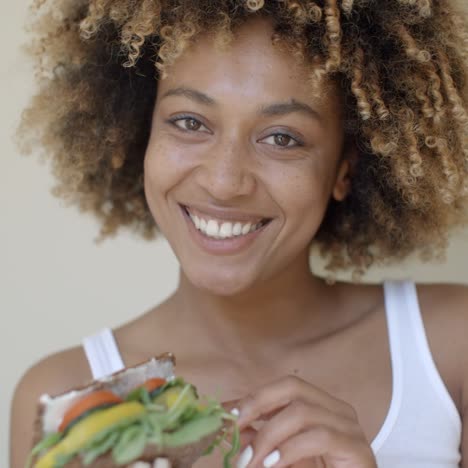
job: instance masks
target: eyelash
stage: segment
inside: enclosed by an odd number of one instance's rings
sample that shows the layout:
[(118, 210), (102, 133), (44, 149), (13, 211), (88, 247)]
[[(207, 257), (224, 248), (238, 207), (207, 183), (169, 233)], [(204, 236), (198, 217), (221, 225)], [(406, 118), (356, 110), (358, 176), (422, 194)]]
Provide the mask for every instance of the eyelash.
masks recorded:
[[(296, 143), (292, 146), (270, 145), (285, 150), (304, 146), (304, 142), (298, 137), (287, 132), (275, 132), (262, 139), (262, 140), (273, 137), (280, 136), (284, 136), (288, 137)], [(179, 115), (171, 118), (166, 121), (175, 127), (179, 130), (185, 132), (198, 132), (198, 130), (191, 130), (180, 127), (175, 123), (186, 120), (192, 120), (198, 123), (203, 127), (207, 128), (200, 120), (190, 115)]]
[(287, 132), (276, 132), (272, 134), (271, 134), (261, 140), (264, 140), (268, 138), (279, 136), (285, 136), (289, 138), (293, 141), (295, 142), (295, 144), (291, 146), (271, 145), (282, 149), (282, 150), (291, 149), (304, 146), (304, 142), (296, 136), (291, 134)]
[(198, 119), (190, 115), (179, 115), (171, 118), (166, 121), (166, 122), (171, 124), (179, 130), (186, 132), (197, 132), (197, 130), (193, 130), (185, 129), (177, 125), (176, 123), (180, 121), (188, 120), (192, 120), (198, 123), (202, 126), (206, 128), (206, 126)]

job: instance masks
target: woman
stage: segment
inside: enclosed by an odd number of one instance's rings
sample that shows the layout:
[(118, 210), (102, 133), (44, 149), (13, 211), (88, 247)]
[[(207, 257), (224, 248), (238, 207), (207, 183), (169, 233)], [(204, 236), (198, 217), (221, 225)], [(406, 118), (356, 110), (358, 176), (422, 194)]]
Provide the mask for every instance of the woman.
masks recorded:
[[(100, 0), (72, 2), (46, 1), (52, 9), (38, 25), (42, 39), (38, 52), (45, 82), (25, 116), (23, 132), (40, 128), (41, 143), (54, 159), (59, 195), (71, 197), (83, 208), (94, 212), (103, 222), (103, 236), (114, 233), (120, 225), (131, 225), (150, 238), (156, 227), (168, 240), (180, 263), (180, 283), (170, 299), (113, 332), (117, 346), (111, 353), (127, 367), (168, 349), (176, 354), (179, 374), (194, 382), (203, 394), (221, 393), (228, 408), (239, 408), (244, 447), (238, 466), (365, 468), (377, 467), (468, 467), (468, 436), (462, 436), (468, 399), (467, 287), (434, 285), (415, 288), (411, 282), (387, 283), (383, 287), (335, 282), (332, 275), (340, 269), (351, 269), (358, 277), (373, 263), (399, 260), (413, 252), (434, 254), (443, 250), (448, 229), (465, 223), (468, 186), (467, 102), (465, 93), (468, 27), (448, 1), (409, 0), (320, 2), (287, 0), (161, 1)], [(56, 393), (89, 379), (94, 357), (89, 348), (74, 348), (46, 358), (28, 371), (17, 387), (12, 410), (11, 465), (21, 467), (28, 451), (36, 400), (42, 392)], [(312, 275), (309, 269), (309, 247), (318, 244), (327, 259), (331, 282)], [(215, 455), (200, 460), (195, 467), (220, 467), (220, 459)]]

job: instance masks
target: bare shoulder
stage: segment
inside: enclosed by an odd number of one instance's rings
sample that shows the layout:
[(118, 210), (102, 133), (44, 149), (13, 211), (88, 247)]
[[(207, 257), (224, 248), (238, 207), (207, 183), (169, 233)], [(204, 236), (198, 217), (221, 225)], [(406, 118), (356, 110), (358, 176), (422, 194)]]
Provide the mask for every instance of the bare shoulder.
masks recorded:
[[(468, 329), (468, 286), (460, 284), (426, 284), (417, 286), (419, 304), (430, 349), (435, 363), (456, 405), (461, 413), (464, 405), (462, 398), (464, 388), (468, 379), (468, 341), (465, 334)], [(459, 371), (466, 368), (465, 376)]]
[(181, 340), (179, 335), (181, 331), (180, 321), (178, 321), (177, 306), (172, 296), (165, 301), (149, 310), (145, 314), (141, 315), (119, 327), (113, 330), (114, 336), (117, 342), (120, 353), (125, 364), (128, 367), (135, 365), (148, 359), (153, 356), (169, 351), (179, 356), (183, 354), (181, 348)]
[[(468, 285), (456, 284), (426, 284), (417, 286), (418, 298), (425, 324), (429, 326), (433, 324), (441, 327), (455, 336), (457, 334), (464, 333), (468, 324)], [(439, 331), (443, 334), (444, 330)]]
[(33, 428), (36, 415), (38, 400), (41, 395), (45, 393), (52, 395), (59, 394), (75, 386), (83, 384), (92, 378), (85, 355), (81, 347), (77, 347), (53, 354), (41, 360), (26, 371), (16, 386), (11, 409), (10, 442), (10, 466), (16, 468), (23, 467), (31, 446), (33, 438)]

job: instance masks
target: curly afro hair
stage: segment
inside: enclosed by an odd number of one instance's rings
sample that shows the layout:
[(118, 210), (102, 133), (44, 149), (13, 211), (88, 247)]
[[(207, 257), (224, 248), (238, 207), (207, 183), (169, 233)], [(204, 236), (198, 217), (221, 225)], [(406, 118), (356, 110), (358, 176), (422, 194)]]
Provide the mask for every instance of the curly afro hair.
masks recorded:
[(156, 82), (201, 33), (212, 32), (219, 44), (229, 44), (237, 27), (255, 15), (267, 15), (274, 23), (273, 43), (288, 47), (299, 58), (318, 65), (311, 67), (311, 83), (329, 76), (341, 86), (346, 120), (345, 131), (355, 142), (359, 153), (353, 172), (351, 192), (344, 202), (330, 201), (325, 218), (314, 240), (328, 259), (328, 270), (351, 269), (360, 275), (373, 263), (399, 260), (416, 251), (427, 259), (444, 252), (450, 227), (467, 223), (468, 169), (468, 117), (467, 112), (468, 20), (449, 0), (132, 0), (34, 0), (32, 11), (31, 31), (36, 35), (30, 49), (36, 58), (39, 89), (23, 116), (19, 132), (21, 149), (25, 153), (38, 143), (50, 160), (58, 182), (53, 193), (96, 215), (102, 221), (101, 238), (114, 234), (120, 226), (128, 225), (150, 239), (158, 230), (146, 204), (143, 187), (143, 164), (157, 89)]

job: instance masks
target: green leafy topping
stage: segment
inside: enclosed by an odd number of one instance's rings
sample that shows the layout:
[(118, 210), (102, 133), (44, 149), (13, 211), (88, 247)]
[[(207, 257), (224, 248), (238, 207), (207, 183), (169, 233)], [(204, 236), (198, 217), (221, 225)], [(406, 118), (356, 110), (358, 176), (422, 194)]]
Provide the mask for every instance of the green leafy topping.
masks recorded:
[[(223, 468), (231, 468), (231, 461), (233, 457), (237, 454), (240, 448), (240, 431), (238, 425), (234, 424), (231, 442), (231, 449), (226, 452), (220, 445), (223, 441), (227, 439), (229, 433), (225, 430), (223, 430), (222, 434), (218, 435), (209, 447), (203, 452), (203, 456), (211, 454), (217, 446), (220, 446), (219, 448), (223, 454), (224, 457), (223, 462)], [(237, 417), (230, 414), (225, 413), (222, 415), (223, 419), (236, 419)]]
[(139, 458), (143, 453), (148, 440), (144, 428), (140, 425), (134, 425), (125, 429), (122, 433), (117, 443), (112, 450), (113, 460), (118, 465), (125, 465)]
[(119, 421), (114, 424), (107, 427), (101, 431), (96, 434), (88, 441), (86, 445), (81, 451), (86, 452), (91, 449), (95, 446), (100, 444), (106, 439), (113, 433), (119, 434), (128, 427), (131, 427), (131, 425), (139, 423), (141, 420), (141, 415), (126, 418)]
[(110, 432), (107, 436), (97, 441), (84, 452), (83, 453), (83, 464), (86, 466), (90, 465), (97, 457), (104, 454), (114, 446), (118, 439), (120, 435), (120, 433), (116, 431)]
[(163, 433), (163, 445), (174, 447), (191, 443), (196, 442), (202, 438), (218, 430), (222, 427), (222, 417), (218, 414), (214, 414), (202, 417), (199, 417), (188, 422), (176, 431), (169, 433)]
[(130, 401), (139, 401), (146, 405), (152, 404), (152, 400), (150, 395), (148, 391), (145, 387), (139, 387), (130, 392), (125, 399), (125, 401), (129, 402)]
[(144, 418), (150, 429), (147, 433), (147, 439), (148, 443), (151, 443), (157, 445), (163, 445), (163, 431), (162, 426), (158, 417), (158, 415), (153, 414), (149, 414)]
[(181, 377), (176, 377), (175, 379), (169, 380), (161, 387), (163, 391), (169, 388), (177, 386), (181, 386), (182, 387), (186, 385), (186, 384), (185, 380)]
[(193, 386), (189, 384), (186, 384), (178, 396), (177, 399), (170, 409), (168, 413), (168, 423), (174, 422), (178, 420), (184, 413), (188, 407), (196, 401), (196, 398), (185, 398), (191, 391)]
[(30, 468), (33, 458), (37, 455), (60, 442), (64, 433), (58, 432), (56, 433), (51, 433), (44, 437), (32, 450), (26, 462), (25, 467)]
[[(125, 465), (140, 458), (146, 446), (152, 444), (162, 447), (166, 446), (175, 447), (197, 442), (207, 435), (218, 433), (209, 447), (202, 454), (207, 455), (229, 437), (228, 430), (220, 431), (225, 420), (236, 421), (237, 417), (225, 411), (221, 404), (214, 400), (206, 398), (200, 402), (194, 386), (185, 382), (182, 378), (175, 378), (159, 388), (159, 395), (154, 398), (143, 386), (128, 394), (127, 401), (137, 400), (143, 403), (146, 410), (144, 414), (122, 420), (98, 433), (79, 451), (85, 466), (89, 466), (98, 457), (111, 450), (115, 465)], [(230, 468), (234, 456), (240, 449), (240, 439), (238, 426), (234, 423), (232, 434), (231, 449), (226, 451), (219, 447), (224, 456), (224, 468)], [(34, 456), (58, 443), (63, 437), (64, 433), (55, 433), (42, 440), (32, 451), (26, 468), (29, 468)], [(59, 457), (55, 462), (54, 468), (61, 468), (79, 452), (75, 452)]]
[(233, 457), (237, 454), (240, 448), (240, 432), (239, 427), (236, 423), (234, 426), (232, 441), (231, 444), (231, 449), (227, 452), (225, 452), (220, 448), (224, 453), (223, 468), (231, 468), (231, 461)]
[(75, 454), (70, 454), (64, 455), (66, 454), (60, 454), (55, 458), (53, 468), (62, 468), (70, 461), (74, 458)]

